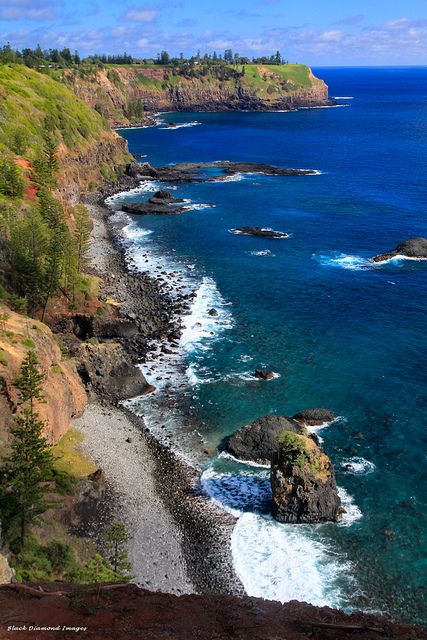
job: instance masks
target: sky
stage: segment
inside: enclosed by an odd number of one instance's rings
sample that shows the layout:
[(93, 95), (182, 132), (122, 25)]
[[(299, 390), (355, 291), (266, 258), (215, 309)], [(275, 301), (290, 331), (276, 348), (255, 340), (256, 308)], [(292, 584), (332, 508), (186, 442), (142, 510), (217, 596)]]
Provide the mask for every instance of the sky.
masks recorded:
[(40, 44), (42, 48), (62, 48), (66, 46), (85, 55), (93, 53), (117, 53), (125, 51), (138, 57), (151, 57), (165, 49), (172, 55), (192, 55), (198, 52), (222, 52), (227, 48), (246, 56), (269, 55), (279, 50), (287, 61), (305, 63), (312, 66), (381, 65), (427, 65), (427, 0), (256, 0), (163, 0), (158, 1), (86, 0), (0, 0), (0, 41), (18, 48)]

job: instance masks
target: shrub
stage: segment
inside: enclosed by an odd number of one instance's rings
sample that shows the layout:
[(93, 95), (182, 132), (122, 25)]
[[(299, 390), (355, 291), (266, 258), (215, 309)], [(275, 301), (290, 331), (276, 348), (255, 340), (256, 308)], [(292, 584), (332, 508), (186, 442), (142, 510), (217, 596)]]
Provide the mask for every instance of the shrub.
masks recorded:
[(306, 443), (306, 437), (285, 430), (276, 437), (280, 445), (280, 449), (282, 454), (290, 463), (302, 468), (310, 459), (310, 453)]

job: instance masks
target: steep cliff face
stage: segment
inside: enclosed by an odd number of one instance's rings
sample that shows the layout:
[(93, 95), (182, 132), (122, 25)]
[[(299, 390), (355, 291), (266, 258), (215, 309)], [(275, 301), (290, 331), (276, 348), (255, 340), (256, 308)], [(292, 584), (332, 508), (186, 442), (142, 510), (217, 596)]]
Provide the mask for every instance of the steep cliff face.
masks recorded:
[(37, 409), (41, 418), (46, 421), (46, 435), (51, 442), (57, 442), (68, 429), (71, 417), (79, 414), (87, 403), (86, 393), (71, 361), (64, 360), (59, 347), (48, 327), (42, 323), (15, 313), (0, 304), (0, 313), (3, 318), (0, 328), (0, 448), (4, 450), (7, 440), (7, 432), (13, 420), (13, 415), (17, 408), (18, 394), (13, 382), (18, 375), (22, 361), (28, 349), (33, 347), (37, 354), (44, 377), (43, 392), (46, 402), (38, 404)]
[(328, 87), (323, 81), (315, 77), (310, 69), (303, 65), (247, 65), (237, 72), (237, 77), (220, 78), (210, 72), (188, 77), (169, 67), (133, 65), (104, 69), (83, 75), (71, 70), (65, 71), (62, 79), (80, 98), (103, 114), (115, 126), (144, 121), (146, 114), (161, 111), (207, 111), (292, 109), (302, 106), (324, 105), (328, 103)]

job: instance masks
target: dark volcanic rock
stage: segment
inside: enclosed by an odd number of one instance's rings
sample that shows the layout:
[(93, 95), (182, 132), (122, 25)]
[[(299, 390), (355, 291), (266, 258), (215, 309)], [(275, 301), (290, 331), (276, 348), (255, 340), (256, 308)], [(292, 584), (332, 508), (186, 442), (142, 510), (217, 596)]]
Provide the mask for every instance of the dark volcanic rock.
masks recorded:
[(130, 362), (130, 358), (119, 343), (105, 343), (101, 344), (81, 344), (80, 360), (78, 366), (78, 371), (84, 382), (88, 385), (97, 393), (108, 396), (114, 400), (129, 398), (144, 394), (149, 390), (149, 385), (140, 370)]
[(134, 162), (126, 166), (126, 175), (132, 178), (135, 178), (143, 176), (152, 177), (157, 177), (157, 172), (150, 164), (146, 163), (138, 163)]
[[(156, 168), (156, 177), (162, 180), (170, 182), (215, 182), (223, 180), (238, 173), (248, 174), (255, 173), (278, 176), (297, 176), (314, 175), (316, 172), (312, 170), (284, 168), (262, 163), (223, 161), (215, 162), (189, 163), (180, 163)], [(218, 176), (210, 177), (202, 172), (206, 169), (215, 169), (222, 170), (222, 176)]]
[(254, 373), (255, 377), (259, 379), (266, 380), (270, 380), (274, 378), (274, 372), (271, 370), (256, 369)]
[(289, 523), (314, 523), (330, 521), (337, 521), (341, 518), (343, 510), (337, 491), (334, 469), (329, 458), (309, 435), (282, 434), (280, 438), (282, 443), (277, 451), (273, 454), (270, 477), (273, 495), (272, 511), (274, 518), (280, 522)]
[(427, 259), (427, 238), (420, 237), (416, 237), (407, 240), (398, 245), (395, 249), (387, 253), (376, 256), (371, 259), (375, 262), (382, 262), (390, 259), (398, 255), (402, 255), (411, 258)]
[(172, 193), (166, 190), (159, 190), (158, 192), (154, 193), (152, 197), (147, 201), (151, 204), (165, 204), (180, 203), (184, 202), (183, 199), (177, 199), (173, 197)]
[(170, 206), (163, 201), (159, 203), (148, 202), (134, 203), (126, 203), (122, 205), (122, 210), (129, 213), (139, 215), (176, 215), (182, 213), (185, 209), (182, 207), (178, 207)]
[(308, 426), (314, 426), (323, 424), (327, 422), (332, 422), (335, 418), (335, 417), (332, 411), (327, 409), (321, 408), (314, 408), (301, 411), (294, 415), (293, 419), (302, 424)]
[(219, 314), (218, 310), (214, 308), (212, 308), (208, 311), (208, 315), (212, 317), (217, 317)]
[(238, 459), (253, 461), (259, 464), (269, 465), (271, 461), (273, 454), (278, 451), (279, 447), (277, 436), (285, 430), (292, 431), (296, 433), (305, 433), (305, 430), (295, 421), (290, 418), (279, 416), (264, 416), (245, 426), (239, 429), (232, 435), (225, 439), (223, 443), (224, 449)]
[(239, 227), (232, 230), (234, 233), (259, 237), (268, 238), (275, 238), (279, 239), (284, 238), (288, 238), (289, 234), (279, 231), (275, 231), (270, 229), (266, 229), (259, 227)]

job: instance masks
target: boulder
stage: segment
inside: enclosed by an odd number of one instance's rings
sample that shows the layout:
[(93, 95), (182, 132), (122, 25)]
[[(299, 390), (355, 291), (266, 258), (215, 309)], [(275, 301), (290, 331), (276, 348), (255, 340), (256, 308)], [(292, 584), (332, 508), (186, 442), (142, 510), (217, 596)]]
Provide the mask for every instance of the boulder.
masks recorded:
[(297, 433), (306, 433), (305, 429), (295, 421), (290, 418), (282, 416), (264, 416), (245, 426), (239, 429), (232, 435), (228, 437), (223, 441), (222, 445), (224, 449), (235, 457), (242, 460), (252, 461), (260, 464), (269, 465), (273, 455), (279, 448), (277, 437), (283, 430), (287, 430)]
[(219, 314), (218, 310), (214, 308), (212, 308), (208, 311), (208, 315), (212, 317), (217, 317)]
[(144, 376), (138, 368), (132, 364), (128, 356), (121, 345), (117, 343), (89, 344), (85, 343), (81, 345), (78, 371), (84, 382), (95, 392), (116, 400), (134, 397), (145, 393), (149, 390), (149, 386)]
[(274, 372), (271, 370), (256, 369), (254, 373), (254, 376), (259, 379), (266, 380), (270, 380), (274, 378)]
[(427, 238), (421, 237), (416, 237), (407, 240), (401, 243), (394, 249), (389, 252), (376, 256), (371, 259), (375, 262), (381, 262), (392, 258), (398, 255), (402, 255), (411, 258), (427, 259)]
[(272, 507), (272, 514), (277, 521), (285, 523), (317, 523), (331, 521), (336, 523), (342, 516), (343, 510), (337, 491), (334, 469), (329, 458), (316, 442), (310, 435), (297, 434), (290, 431), (284, 431), (278, 435), (279, 448), (273, 453), (270, 478), (273, 496)]
[(332, 422), (336, 418), (331, 410), (322, 408), (315, 408), (313, 409), (307, 409), (299, 412), (294, 415), (293, 419), (305, 426), (317, 426), (326, 423)]

